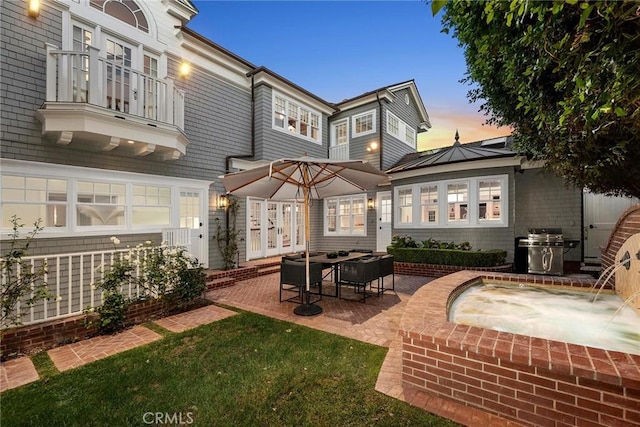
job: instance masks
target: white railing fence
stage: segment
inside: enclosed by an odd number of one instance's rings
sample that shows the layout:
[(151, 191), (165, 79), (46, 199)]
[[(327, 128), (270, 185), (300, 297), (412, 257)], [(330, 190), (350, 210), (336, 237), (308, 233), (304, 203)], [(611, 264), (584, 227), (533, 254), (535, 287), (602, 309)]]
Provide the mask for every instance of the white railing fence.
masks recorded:
[(175, 125), (184, 130), (184, 91), (174, 87), (173, 79), (161, 79), (99, 56), (99, 50), (91, 46), (88, 51), (65, 51), (47, 43), (47, 93), (46, 100), (53, 102), (72, 102), (87, 103), (149, 119)]
[(333, 160), (349, 160), (349, 143), (339, 145), (330, 147), (329, 152), (329, 158)]
[(162, 242), (166, 245), (172, 247), (176, 247), (178, 246), (183, 247), (190, 251), (191, 247), (191, 229), (187, 228), (171, 228), (167, 229), (162, 229)]
[[(155, 250), (159, 247), (140, 247), (117, 250), (73, 253), (25, 257), (21, 259), (28, 263), (33, 272), (45, 267), (46, 272), (39, 283), (45, 283), (52, 297), (28, 307), (24, 305), (16, 307), (17, 313), (22, 313), (21, 324), (26, 325), (81, 314), (89, 307), (99, 307), (102, 303), (102, 292), (96, 285), (102, 279), (104, 271), (108, 271), (113, 262), (120, 257), (131, 256), (131, 260), (136, 267), (132, 273), (132, 280), (120, 289), (126, 297), (133, 299), (145, 296), (145, 290), (137, 285), (134, 279), (140, 277), (140, 262), (148, 251)], [(7, 279), (5, 269), (2, 268), (1, 286), (6, 286)], [(18, 267), (12, 272), (19, 276), (21, 272)]]

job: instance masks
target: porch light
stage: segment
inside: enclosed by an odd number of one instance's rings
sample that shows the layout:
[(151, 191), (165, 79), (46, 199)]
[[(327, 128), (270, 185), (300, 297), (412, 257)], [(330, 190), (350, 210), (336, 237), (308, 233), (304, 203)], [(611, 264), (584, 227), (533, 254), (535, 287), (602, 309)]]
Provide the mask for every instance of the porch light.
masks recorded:
[(39, 16), (40, 10), (40, 0), (28, 0), (28, 15), (33, 18), (37, 18)]
[(229, 204), (229, 200), (227, 195), (221, 195), (217, 197), (217, 208), (221, 210), (226, 210)]
[(367, 206), (368, 210), (372, 210), (375, 209), (375, 199), (373, 198), (368, 198), (367, 202)]
[(185, 77), (189, 75), (190, 73), (190, 68), (191, 68), (190, 64), (184, 61), (180, 64), (179, 73), (181, 77)]
[(370, 143), (367, 148), (367, 151), (372, 152), (370, 151), (375, 151), (378, 147), (378, 143), (374, 141)]

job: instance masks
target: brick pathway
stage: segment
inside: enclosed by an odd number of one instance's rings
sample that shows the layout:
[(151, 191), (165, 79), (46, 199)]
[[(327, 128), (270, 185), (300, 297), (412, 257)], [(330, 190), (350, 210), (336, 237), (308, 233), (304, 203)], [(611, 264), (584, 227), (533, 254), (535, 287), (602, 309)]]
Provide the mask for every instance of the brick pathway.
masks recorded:
[(163, 318), (155, 321), (156, 324), (173, 332), (181, 332), (231, 316), (238, 313), (214, 305), (210, 305), (201, 308)]
[(49, 356), (58, 370), (65, 371), (109, 356), (118, 353), (155, 341), (163, 337), (155, 332), (147, 328), (138, 325), (130, 329), (111, 335), (104, 335), (98, 336), (71, 344), (55, 348), (48, 351)]
[(38, 374), (30, 358), (26, 356), (10, 360), (1, 364), (0, 365), (0, 392), (30, 383), (39, 379)]

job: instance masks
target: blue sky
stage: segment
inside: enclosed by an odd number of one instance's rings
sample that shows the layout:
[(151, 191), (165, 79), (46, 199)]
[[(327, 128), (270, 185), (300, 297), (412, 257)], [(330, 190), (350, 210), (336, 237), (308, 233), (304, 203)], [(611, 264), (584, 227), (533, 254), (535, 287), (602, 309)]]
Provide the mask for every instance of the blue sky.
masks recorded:
[(440, 16), (432, 17), (429, 5), (419, 0), (373, 1), (193, 1), (200, 12), (187, 26), (256, 65), (268, 68), (329, 102), (337, 102), (385, 86), (413, 79), (416, 83), (431, 120), (433, 128), (419, 138), (419, 149), (452, 144), (456, 128), (460, 133), (462, 143), (509, 134), (509, 129), (484, 126), (485, 118), (478, 112), (479, 104), (470, 104), (466, 96), (469, 86), (459, 82), (466, 70), (463, 52), (454, 38), (441, 32)]

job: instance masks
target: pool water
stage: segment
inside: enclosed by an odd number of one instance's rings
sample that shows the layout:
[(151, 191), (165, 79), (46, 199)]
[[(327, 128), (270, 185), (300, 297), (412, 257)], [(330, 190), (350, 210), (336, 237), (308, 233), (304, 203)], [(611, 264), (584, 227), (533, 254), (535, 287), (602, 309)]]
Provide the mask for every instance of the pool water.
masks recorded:
[(601, 293), (594, 304), (595, 292), (574, 291), (556, 288), (548, 288), (520, 285), (485, 284), (470, 287), (455, 299), (449, 311), (449, 320), (456, 323), (500, 331), (536, 337), (640, 355), (640, 317), (632, 308), (622, 305), (622, 300), (616, 295)]

